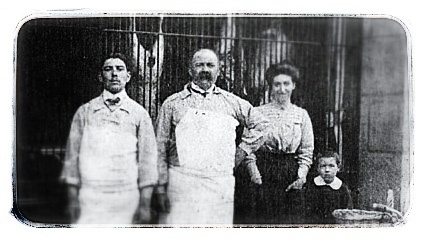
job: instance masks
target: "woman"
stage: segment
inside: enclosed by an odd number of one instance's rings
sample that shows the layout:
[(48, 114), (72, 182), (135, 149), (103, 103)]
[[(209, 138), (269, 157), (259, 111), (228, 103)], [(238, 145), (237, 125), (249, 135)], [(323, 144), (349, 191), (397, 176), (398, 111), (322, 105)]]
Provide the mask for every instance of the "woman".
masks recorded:
[[(249, 220), (244, 221), (255, 224), (297, 224), (303, 221), (304, 202), (301, 189), (306, 182), (306, 176), (311, 165), (314, 146), (314, 139), (311, 120), (306, 110), (291, 103), (291, 97), (299, 76), (299, 72), (297, 68), (287, 62), (283, 62), (272, 66), (266, 71), (266, 79), (269, 85), (271, 102), (256, 108), (270, 121), (271, 127), (268, 133), (266, 142), (256, 153), (249, 155), (244, 162), (248, 167), (249, 172), (254, 173), (253, 168), (255, 161), (262, 179), (262, 185), (251, 185), (251, 207)], [(254, 183), (260, 183), (257, 178), (251, 178)]]

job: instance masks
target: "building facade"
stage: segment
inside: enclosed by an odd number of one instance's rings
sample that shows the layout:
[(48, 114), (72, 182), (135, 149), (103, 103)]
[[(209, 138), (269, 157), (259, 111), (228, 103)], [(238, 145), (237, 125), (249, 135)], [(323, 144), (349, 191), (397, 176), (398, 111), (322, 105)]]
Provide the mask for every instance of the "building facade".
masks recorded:
[(97, 78), (102, 54), (112, 52), (124, 52), (134, 61), (131, 67), (132, 78), (127, 87), (128, 94), (147, 109), (154, 121), (160, 106), (166, 97), (181, 90), (188, 81), (188, 61), (198, 48), (212, 48), (218, 53), (221, 63), (221, 72), (217, 85), (249, 101), (255, 106), (268, 102), (268, 90), (263, 74), (270, 65), (285, 60), (291, 61), (300, 68), (301, 78), (291, 101), (307, 110), (312, 120), (315, 137), (315, 152), (333, 148), (343, 159), (343, 167), (339, 175), (349, 184), (356, 208), (370, 209), (373, 203), (385, 203), (394, 199), (394, 208), (404, 213), (408, 210), (410, 197), (412, 135), (410, 98), (411, 88), (409, 70), (408, 34), (397, 20), (381, 18), (261, 16), (229, 16), (225, 15), (207, 16), (194, 15), (170, 16), (121, 15), (105, 17), (55, 17), (31, 19), (22, 25), (17, 36), (16, 59), (16, 136), (15, 167), (16, 193), (15, 208), (25, 218), (31, 221), (43, 223), (64, 223), (63, 207), (65, 202), (64, 188), (57, 180), (61, 167), (65, 144), (73, 115), (79, 106), (100, 94), (102, 87)]

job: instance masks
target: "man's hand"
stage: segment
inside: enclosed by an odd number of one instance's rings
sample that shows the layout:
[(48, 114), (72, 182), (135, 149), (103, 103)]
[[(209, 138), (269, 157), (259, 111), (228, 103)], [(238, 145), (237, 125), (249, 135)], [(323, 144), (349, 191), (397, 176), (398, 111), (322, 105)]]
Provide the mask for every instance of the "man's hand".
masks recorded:
[(75, 186), (70, 185), (67, 187), (68, 203), (65, 210), (66, 213), (69, 218), (70, 223), (72, 224), (76, 223), (78, 218), (80, 214), (80, 206), (78, 198), (78, 188)]
[(158, 193), (156, 194), (157, 204), (160, 212), (162, 212), (169, 213), (170, 209), (170, 204), (169, 199), (166, 193)]
[(236, 148), (235, 159), (235, 168), (237, 168), (247, 155), (247, 154), (244, 150), (239, 147)]
[(286, 192), (290, 191), (291, 189), (295, 189), (299, 190), (302, 189), (303, 185), (306, 183), (306, 179), (304, 178), (299, 178), (291, 184), (286, 188)]
[(146, 186), (139, 189), (140, 193), (140, 198), (139, 207), (134, 217), (134, 222), (138, 224), (150, 224), (152, 220), (151, 219), (151, 200), (153, 192), (153, 186)]
[(146, 207), (140, 206), (136, 215), (135, 222), (139, 224), (150, 224), (151, 222), (151, 211), (149, 207)]

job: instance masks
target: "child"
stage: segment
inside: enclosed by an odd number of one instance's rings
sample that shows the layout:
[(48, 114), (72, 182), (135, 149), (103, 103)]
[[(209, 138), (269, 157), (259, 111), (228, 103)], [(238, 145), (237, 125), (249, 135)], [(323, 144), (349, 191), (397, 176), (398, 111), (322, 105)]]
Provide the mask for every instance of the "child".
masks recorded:
[(336, 175), (341, 166), (341, 162), (337, 153), (329, 151), (325, 152), (325, 153), (317, 155), (317, 170), (319, 175), (307, 183), (307, 187), (305, 191), (305, 199), (307, 208), (306, 217), (307, 223), (320, 224), (334, 224), (335, 220), (331, 213), (336, 209), (352, 209), (352, 202), (349, 189)]

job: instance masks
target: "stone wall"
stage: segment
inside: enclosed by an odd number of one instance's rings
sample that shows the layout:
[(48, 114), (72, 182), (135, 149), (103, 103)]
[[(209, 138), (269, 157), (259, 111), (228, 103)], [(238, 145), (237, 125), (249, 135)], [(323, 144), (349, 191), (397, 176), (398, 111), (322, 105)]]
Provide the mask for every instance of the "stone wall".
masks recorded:
[(388, 189), (393, 189), (395, 208), (404, 212), (408, 207), (407, 198), (409, 194), (409, 158), (408, 101), (408, 88), (409, 84), (408, 71), (408, 59), (407, 36), (404, 28), (398, 21), (391, 19), (363, 19), (363, 25), (361, 83), (360, 116), (359, 157), (360, 164), (359, 169), (359, 202), (361, 208), (370, 209), (373, 203), (381, 203), (386, 204), (387, 193)]

